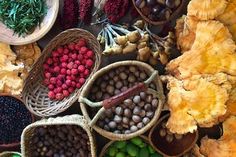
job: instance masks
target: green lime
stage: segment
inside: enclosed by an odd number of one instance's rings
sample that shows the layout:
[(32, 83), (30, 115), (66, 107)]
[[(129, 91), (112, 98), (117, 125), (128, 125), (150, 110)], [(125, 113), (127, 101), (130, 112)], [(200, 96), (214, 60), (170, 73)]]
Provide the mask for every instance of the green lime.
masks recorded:
[(13, 154), (12, 157), (21, 157), (21, 156), (17, 154)]
[(127, 143), (126, 141), (119, 141), (115, 142), (114, 146), (119, 149), (121, 149), (125, 147)]
[(149, 151), (147, 147), (144, 147), (140, 149), (139, 153), (140, 157), (149, 157)]
[(134, 144), (138, 146), (142, 144), (143, 142), (143, 140), (139, 137), (135, 137), (130, 140), (130, 141)]
[(150, 154), (156, 153), (155, 152), (155, 151), (151, 145), (148, 145), (148, 149)]
[(121, 152), (118, 152), (116, 155), (116, 157), (126, 157), (125, 153)]
[(115, 156), (118, 151), (118, 149), (116, 147), (112, 146), (108, 149), (108, 152), (109, 156), (113, 157), (114, 156)]
[(146, 147), (148, 145), (145, 143), (143, 143), (138, 146), (141, 148)]
[(127, 152), (126, 147), (127, 146), (124, 147), (118, 150), (121, 152)]
[(129, 143), (126, 148), (127, 151), (129, 155), (133, 157), (137, 156), (138, 152), (138, 147), (131, 143)]
[(164, 157), (162, 155), (156, 152), (150, 155), (152, 156), (149, 157)]

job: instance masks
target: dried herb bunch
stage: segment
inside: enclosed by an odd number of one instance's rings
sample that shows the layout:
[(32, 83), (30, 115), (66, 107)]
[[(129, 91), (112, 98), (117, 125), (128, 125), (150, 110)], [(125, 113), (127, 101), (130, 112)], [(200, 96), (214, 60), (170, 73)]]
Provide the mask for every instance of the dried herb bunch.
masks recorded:
[(31, 33), (36, 26), (39, 25), (42, 19), (45, 15), (47, 10), (47, 8), (45, 0), (11, 0), (9, 3), (9, 0), (1, 0), (0, 3), (0, 21), (4, 23), (6, 26), (14, 31), (14, 33), (18, 34), (18, 36), (24, 36)]

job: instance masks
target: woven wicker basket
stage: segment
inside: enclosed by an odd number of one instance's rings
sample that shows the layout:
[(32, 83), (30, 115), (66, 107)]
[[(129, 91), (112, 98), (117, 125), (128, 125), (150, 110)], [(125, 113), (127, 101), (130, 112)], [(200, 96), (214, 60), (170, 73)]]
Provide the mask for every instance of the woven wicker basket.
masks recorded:
[[(109, 142), (104, 146), (99, 155), (99, 157), (105, 157), (105, 155), (107, 151), (107, 149), (116, 141), (111, 141)], [(147, 144), (150, 144), (147, 137), (142, 135), (138, 137), (142, 138)]]
[[(120, 61), (122, 62), (117, 62), (107, 66), (101, 69), (97, 72), (94, 75), (89, 81), (81, 92), (79, 101), (81, 102), (80, 104), (82, 112), (85, 117), (90, 123), (91, 127), (95, 129), (98, 133), (107, 138), (111, 140), (126, 140), (140, 135), (144, 133), (148, 130), (155, 124), (159, 117), (162, 109), (165, 98), (163, 92), (162, 84), (160, 80), (159, 75), (155, 75), (153, 82), (154, 82), (157, 88), (158, 94), (159, 103), (154, 115), (154, 116), (150, 122), (144, 127), (135, 132), (128, 134), (116, 134), (105, 130), (101, 128), (94, 123), (93, 124), (95, 117), (91, 118), (87, 109), (87, 104), (83, 103), (82, 104), (83, 100), (82, 99), (87, 97), (95, 81), (99, 78), (104, 74), (111, 70), (121, 66), (129, 66), (133, 65), (145, 71), (149, 76), (153, 74), (154, 72), (158, 73), (152, 67), (145, 63), (137, 61)], [(105, 110), (103, 106), (98, 112), (103, 109)]]
[(0, 152), (0, 157), (12, 157), (13, 154), (16, 154), (21, 156), (21, 154), (17, 152), (6, 151), (1, 153)]
[(30, 152), (30, 141), (33, 134), (35, 128), (42, 126), (62, 125), (76, 125), (82, 127), (86, 132), (89, 138), (90, 145), (91, 149), (90, 149), (92, 157), (96, 157), (96, 151), (95, 142), (89, 126), (83, 116), (77, 115), (68, 115), (70, 116), (59, 117), (55, 118), (43, 119), (34, 123), (33, 123), (25, 128), (22, 134), (21, 139), (21, 148), (22, 156), (25, 157), (29, 157), (32, 152)]
[(87, 41), (89, 48), (93, 50), (95, 54), (95, 64), (91, 73), (87, 80), (91, 79), (92, 74), (96, 72), (100, 66), (101, 60), (101, 50), (100, 45), (96, 39), (92, 34), (85, 30), (81, 29), (70, 29), (63, 32), (58, 35), (51, 41), (48, 44), (43, 51), (41, 56), (38, 60), (34, 65), (26, 79), (24, 88), (22, 93), (23, 97), (23, 101), (24, 101), (27, 107), (32, 113), (41, 117), (46, 117), (55, 115), (64, 111), (68, 108), (77, 100), (77, 96), (85, 85), (87, 81), (85, 83), (80, 89), (76, 89), (70, 96), (65, 98), (61, 101), (53, 101), (48, 98), (48, 89), (43, 83), (44, 76), (43, 75), (43, 64), (47, 57), (49, 57), (54, 49), (62, 45), (68, 44), (68, 43), (77, 41), (81, 38), (83, 38)]
[(187, 0), (181, 0), (181, 3), (178, 7), (171, 15), (169, 19), (170, 20), (160, 21), (155, 21), (151, 20), (146, 16), (143, 14), (141, 10), (137, 7), (135, 3), (136, 3), (136, 0), (132, 0), (133, 4), (133, 5), (142, 18), (147, 22), (153, 25), (163, 25), (172, 20), (176, 18), (177, 18), (177, 17), (183, 9), (184, 5), (189, 1)]

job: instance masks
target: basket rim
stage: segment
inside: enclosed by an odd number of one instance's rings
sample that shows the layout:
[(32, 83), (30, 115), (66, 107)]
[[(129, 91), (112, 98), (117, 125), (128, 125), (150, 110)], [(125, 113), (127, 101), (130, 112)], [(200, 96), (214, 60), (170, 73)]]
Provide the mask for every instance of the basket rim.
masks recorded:
[[(160, 88), (160, 93), (161, 99), (159, 99), (159, 103), (154, 115), (154, 116), (149, 123), (142, 128), (135, 132), (128, 134), (116, 134), (105, 130), (99, 127), (95, 124), (92, 128), (101, 135), (111, 140), (125, 140), (133, 138), (133, 137), (138, 136), (149, 130), (155, 123), (160, 116), (163, 106), (163, 105), (165, 101), (165, 97), (163, 93), (163, 88), (160, 79), (157, 79), (158, 84), (159, 82)], [(136, 65), (141, 66), (145, 69), (149, 70), (151, 72), (155, 71), (151, 66), (145, 63), (138, 61), (132, 60), (128, 60), (126, 61), (121, 61), (113, 63), (99, 70), (93, 75), (93, 79), (90, 79), (86, 85), (83, 89), (80, 95), (81, 97), (86, 95), (88, 87), (90, 90), (91, 88), (91, 87), (95, 81), (98, 77), (104, 74), (104, 71), (107, 71), (120, 66), (123, 65)], [(82, 113), (88, 122), (92, 121), (91, 120), (86, 107), (87, 105), (83, 103), (80, 103), (80, 106)]]
[[(95, 157), (96, 155), (96, 150), (95, 139), (93, 134), (84, 116), (78, 114), (74, 114), (72, 115), (67, 115), (65, 116), (52, 118), (52, 117), (46, 119), (42, 119), (31, 124), (26, 127), (23, 132), (21, 136), (21, 145), (22, 155), (25, 155), (26, 151), (26, 146), (25, 142), (27, 135), (25, 134), (29, 131), (38, 127), (46, 126), (65, 125), (73, 125), (80, 126), (87, 134), (89, 139), (90, 145), (90, 150), (92, 157)], [(77, 120), (81, 120), (80, 123)], [(63, 119), (64, 121), (59, 121)], [(76, 119), (76, 122), (75, 120)]]
[(136, 10), (142, 18), (143, 19), (147, 22), (153, 25), (163, 25), (175, 18), (179, 13), (182, 9), (186, 1), (187, 0), (181, 0), (181, 3), (174, 12), (173, 11), (169, 19), (167, 20), (157, 21), (151, 20), (146, 16), (144, 15), (140, 9), (136, 6), (135, 1), (136, 0), (132, 0), (133, 6), (134, 6)]
[(163, 120), (167, 119), (170, 115), (170, 113), (167, 114), (161, 117), (151, 129), (148, 135), (148, 137), (150, 144), (155, 150), (156, 151), (162, 155), (166, 157), (172, 157), (181, 156), (183, 155), (192, 149), (196, 143), (199, 136), (198, 130), (197, 130), (194, 132), (195, 136), (195, 137), (192, 144), (184, 151), (182, 153), (175, 155), (170, 156), (166, 154), (157, 148), (151, 139), (152, 137), (152, 135), (155, 129)]
[[(89, 75), (86, 79), (86, 81), (81, 88), (77, 89), (67, 97), (62, 100), (70, 99), (74, 99), (72, 97), (80, 94), (80, 93), (85, 85), (88, 81), (99, 68), (101, 64), (101, 57), (102, 59), (101, 50), (101, 46), (94, 35), (88, 31), (84, 29), (78, 28), (71, 28), (73, 29), (68, 29), (62, 32), (57, 35), (51, 40), (48, 43), (43, 50), (39, 59), (35, 62), (30, 71), (27, 77), (24, 82), (23, 87), (24, 85), (22, 93), (23, 101), (25, 102), (26, 96), (27, 96), (29, 92), (27, 88), (29, 87), (27, 86), (31, 81), (31, 77), (34, 77), (39, 73), (34, 71), (40, 66), (41, 68), (43, 65), (41, 62), (41, 60), (45, 61), (46, 57), (44, 56), (50, 56), (52, 52), (49, 52), (49, 49), (56, 48), (56, 46), (52, 44), (58, 40), (58, 39), (63, 38), (64, 35), (69, 34), (74, 34), (78, 33), (83, 32), (89, 36), (90, 37), (91, 37), (96, 46), (96, 51), (94, 52), (96, 57), (95, 56), (95, 61), (94, 66)], [(59, 111), (51, 113), (45, 113), (43, 112), (51, 107), (48, 107), (44, 110), (40, 110), (40, 111), (36, 109), (32, 109), (27, 103), (25, 103), (27, 108), (31, 113), (40, 117), (47, 117), (54, 116), (66, 110), (75, 102), (76, 102), (76, 98), (73, 102), (70, 101), (66, 107), (61, 107), (61, 109)], [(59, 103), (57, 104), (62, 104), (58, 101), (54, 101), (57, 102)], [(78, 36), (78, 40), (80, 38), (82, 38)], [(40, 82), (40, 85), (42, 85), (42, 82)], [(59, 41), (62, 42), (63, 42), (63, 40)], [(93, 47), (90, 48), (93, 49)], [(55, 107), (55, 106), (56, 105), (52, 106)]]

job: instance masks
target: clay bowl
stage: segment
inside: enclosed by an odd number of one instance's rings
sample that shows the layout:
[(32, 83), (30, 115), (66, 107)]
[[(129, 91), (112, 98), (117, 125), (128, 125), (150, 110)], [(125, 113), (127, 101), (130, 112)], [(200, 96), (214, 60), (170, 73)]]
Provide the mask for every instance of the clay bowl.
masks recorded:
[(169, 117), (169, 114), (168, 114), (159, 119), (159, 120), (156, 124), (151, 130), (149, 134), (149, 139), (150, 143), (156, 151), (163, 155), (163, 156), (168, 157), (181, 156), (187, 152), (191, 150), (191, 149), (195, 144), (198, 138), (198, 133), (197, 131), (193, 133), (188, 133), (184, 135), (183, 136), (181, 139), (176, 139), (174, 135), (174, 137), (173, 141), (169, 143), (169, 142), (166, 141), (165, 136), (163, 137), (160, 136), (159, 132), (162, 127), (162, 123), (167, 121)]
[(150, 24), (158, 26), (159, 25), (163, 25), (172, 20), (176, 18), (177, 18), (178, 14), (179, 15), (183, 8), (187, 0), (181, 0), (181, 2), (179, 6), (178, 6), (174, 12), (173, 11), (169, 19), (167, 20), (157, 21), (151, 20), (145, 15), (143, 13), (141, 10), (141, 9), (138, 8), (135, 3), (136, 0), (132, 0), (133, 5), (139, 14), (142, 18), (143, 19), (148, 23), (150, 23)]
[[(16, 142), (7, 144), (1, 144), (0, 147), (0, 151), (11, 150), (18, 149), (20, 146), (20, 141)], [(1, 93), (0, 96), (1, 98), (1, 96), (5, 96), (12, 97), (18, 100), (24, 104), (24, 103), (20, 97), (18, 96), (14, 96), (6, 93)], [(31, 115), (31, 122), (32, 124), (35, 120), (34, 116), (32, 116), (34, 115), (30, 113)]]
[(14, 33), (11, 29), (7, 28), (1, 21), (0, 24), (0, 41), (12, 45), (21, 45), (31, 43), (36, 41), (43, 37), (51, 28), (56, 20), (59, 9), (59, 0), (46, 0), (46, 2), (48, 9), (46, 14), (39, 26), (36, 27), (34, 31), (30, 34), (29, 34), (24, 37), (18, 37), (18, 35)]

